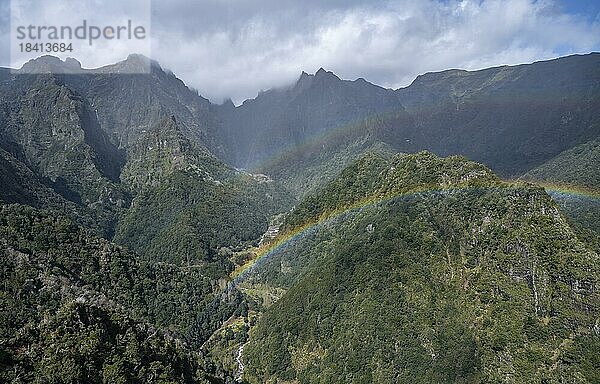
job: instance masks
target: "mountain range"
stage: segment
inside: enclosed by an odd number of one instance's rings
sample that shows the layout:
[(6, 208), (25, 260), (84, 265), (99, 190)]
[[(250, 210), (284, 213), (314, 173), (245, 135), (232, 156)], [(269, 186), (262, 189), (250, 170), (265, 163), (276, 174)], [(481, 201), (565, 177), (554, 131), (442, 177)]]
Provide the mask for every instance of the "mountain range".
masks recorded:
[[(600, 133), (600, 53), (591, 53), (535, 63), (474, 71), (452, 70), (421, 75), (405, 88), (387, 89), (361, 79), (347, 81), (322, 68), (314, 74), (302, 73), (292, 85), (268, 90), (236, 107), (231, 101), (214, 105), (156, 62), (136, 54), (108, 67), (84, 69), (76, 60), (42, 56), (15, 70), (0, 67), (0, 234), (3, 287), (0, 291), (0, 379), (9, 382), (382, 382), (595, 382), (600, 380), (598, 269), (600, 214), (598, 156)], [(134, 74), (136, 68), (150, 68), (148, 73)]]
[[(222, 110), (225, 137), (239, 136), (240, 141), (229, 145), (237, 154), (227, 157), (233, 165), (251, 168), (286, 150), (293, 150), (320, 135), (327, 136), (337, 129), (378, 115), (384, 121), (375, 125), (382, 130), (374, 134), (372, 140), (381, 140), (398, 151), (411, 152), (429, 150), (442, 156), (460, 153), (489, 166), (504, 177), (516, 176), (544, 163), (563, 151), (597, 137), (599, 128), (597, 119), (600, 54), (580, 55), (526, 65), (497, 67), (475, 72), (452, 70), (421, 75), (408, 87), (395, 90), (384, 89), (363, 80), (345, 81), (322, 69), (314, 75), (302, 74), (297, 82), (288, 88), (268, 91), (234, 109), (227, 103)], [(389, 118), (391, 127), (382, 127)]]

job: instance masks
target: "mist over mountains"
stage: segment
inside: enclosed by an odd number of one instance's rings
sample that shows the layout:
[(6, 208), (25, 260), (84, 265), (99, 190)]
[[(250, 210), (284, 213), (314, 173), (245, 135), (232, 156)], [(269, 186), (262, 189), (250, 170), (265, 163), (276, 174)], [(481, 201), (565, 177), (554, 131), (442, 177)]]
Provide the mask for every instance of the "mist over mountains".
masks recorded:
[[(450, 70), (418, 76), (410, 86), (392, 91), (363, 80), (343, 80), (325, 69), (301, 74), (295, 84), (266, 91), (240, 105), (213, 104), (155, 61), (136, 54), (107, 68), (85, 69), (76, 61), (43, 56), (16, 70), (0, 68), (0, 228), (2, 275), (0, 330), (0, 378), (5, 381), (92, 382), (405, 382), (547, 382), (600, 380), (598, 233), (599, 224), (600, 54), (593, 53), (516, 66), (505, 66), (476, 71)], [(131, 73), (149, 67), (147, 74)]]

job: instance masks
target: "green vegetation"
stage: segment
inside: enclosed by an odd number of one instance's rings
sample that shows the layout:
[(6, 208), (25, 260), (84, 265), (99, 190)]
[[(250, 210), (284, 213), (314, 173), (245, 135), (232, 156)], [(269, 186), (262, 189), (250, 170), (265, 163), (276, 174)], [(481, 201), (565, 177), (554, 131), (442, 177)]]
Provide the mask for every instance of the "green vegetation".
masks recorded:
[[(289, 219), (289, 224), (301, 222), (361, 199), (370, 192), (418, 189), (419, 183), (445, 185), (445, 190), (409, 194), (354, 210), (325, 225), (324, 234), (306, 235), (261, 268), (271, 269), (271, 274), (258, 272), (255, 278), (277, 282), (273, 274), (285, 275), (280, 265), (294, 265), (294, 257), (303, 257), (304, 270), (297, 273), (293, 284), (282, 298), (264, 313), (245, 348), (246, 378), (251, 383), (284, 381), (313, 382), (383, 383), (412, 382), (555, 382), (575, 380), (592, 383), (597, 381), (600, 344), (597, 328), (598, 286), (600, 277), (599, 256), (579, 241), (548, 195), (541, 188), (503, 184), (482, 167), (459, 158), (439, 159), (426, 153), (387, 159), (371, 155), (357, 162), (315, 197), (307, 199)], [(466, 182), (470, 188), (457, 188)]]
[[(153, 382), (201, 380), (206, 370), (226, 380), (231, 374), (205, 361), (201, 347), (231, 316), (246, 316), (248, 306), (239, 290), (224, 290), (233, 265), (228, 253), (258, 242), (272, 215), (288, 210), (294, 201), (277, 183), (264, 176), (239, 171), (221, 162), (207, 148), (213, 145), (206, 136), (209, 117), (208, 103), (189, 90), (182, 82), (153, 64), (151, 76), (111, 76), (84, 74), (71, 77), (50, 74), (12, 77), (0, 85), (0, 200), (3, 205), (0, 220), (4, 280), (1, 349), (2, 379), (47, 382)], [(20, 290), (32, 288), (27, 297)], [(52, 360), (50, 354), (65, 351)], [(85, 351), (79, 347), (92, 343)]]
[(499, 180), (490, 170), (479, 164), (467, 161), (464, 157), (455, 156), (443, 159), (427, 152), (422, 152), (414, 155), (406, 155), (398, 154), (391, 157), (376, 153), (368, 153), (342, 171), (338, 177), (330, 183), (322, 190), (303, 200), (287, 219), (284, 228), (290, 228), (310, 221), (314, 218), (351, 206), (364, 200), (381, 199), (409, 193), (434, 189), (455, 188), (470, 188), (482, 185), (498, 184)]
[(78, 382), (95, 383), (144, 383), (151, 382), (162, 383), (209, 382), (206, 375), (200, 370), (194, 356), (176, 341), (164, 335), (160, 335), (150, 327), (136, 322), (125, 316), (87, 304), (74, 302), (64, 304), (53, 314), (44, 314), (44, 318), (36, 318), (40, 323), (26, 323), (9, 342), (3, 363), (12, 367), (1, 372), (0, 377), (4, 381), (52, 383)]
[[(471, 72), (453, 70), (421, 76), (409, 87), (394, 91), (359, 80), (344, 81), (327, 71), (303, 75), (293, 87), (268, 91), (239, 107), (213, 105), (156, 63), (135, 54), (111, 68), (122, 73), (149, 63), (150, 74), (114, 76), (104, 69), (90, 70), (46, 56), (25, 65), (43, 72), (67, 65), (76, 75), (19, 75), (0, 70), (0, 382), (71, 383), (231, 383), (242, 377), (250, 383), (600, 383), (600, 283), (598, 199), (552, 191), (524, 182), (505, 184), (488, 168), (459, 156), (439, 158), (423, 148), (442, 154), (462, 153), (512, 177), (537, 166), (524, 177), (537, 182), (571, 184), (598, 192), (598, 54), (533, 64)], [(226, 165), (223, 158), (241, 167), (257, 167), (259, 175)]]
[(596, 197), (567, 193), (556, 191), (547, 191), (557, 203), (561, 209), (569, 218), (572, 222), (573, 226), (579, 230), (577, 231), (591, 232), (597, 236), (600, 236), (600, 198)]
[(524, 179), (562, 184), (584, 187), (595, 189), (599, 188), (600, 184), (600, 145), (600, 138), (596, 138), (567, 150), (545, 163), (527, 172), (523, 177)]
[(328, 134), (283, 154), (262, 165), (259, 170), (272, 176), (289, 190), (297, 197), (304, 197), (319, 190), (330, 181), (336, 178), (339, 172), (358, 159), (365, 153), (374, 152), (390, 156), (395, 152), (387, 139), (392, 136), (395, 128), (404, 124), (406, 119), (404, 112), (382, 114), (336, 128), (333, 132)]
[[(585, 230), (590, 230), (600, 235), (600, 186), (600, 139), (597, 138), (563, 152), (556, 157), (525, 174), (523, 179), (544, 183), (550, 183), (559, 186), (564, 186), (567, 190), (571, 187), (583, 189), (584, 194), (573, 194), (556, 191), (550, 191), (551, 195), (567, 215), (571, 218), (575, 225)], [(586, 193), (596, 194), (596, 197), (584, 195)]]
[[(217, 328), (223, 319), (233, 315), (240, 299), (232, 298), (214, 307), (211, 290), (203, 293), (201, 281), (210, 281), (201, 270), (197, 271), (143, 262), (116, 246), (83, 230), (67, 219), (19, 205), (0, 207), (0, 239), (2, 249), (0, 305), (3, 309), (0, 317), (1, 377), (6, 381), (19, 378), (26, 381), (35, 379), (41, 382), (189, 382), (208, 376), (204, 372), (208, 366), (199, 354), (193, 352), (188, 345), (201, 342), (200, 337)], [(213, 322), (206, 322), (201, 317), (207, 310)]]
[(136, 192), (131, 208), (122, 214), (116, 228), (115, 242), (129, 247), (146, 259), (186, 265), (217, 262), (214, 268), (222, 270), (214, 278), (228, 276), (226, 261), (217, 255), (222, 247), (242, 248), (248, 243), (256, 241), (266, 231), (269, 218), (273, 215), (289, 208), (294, 201), (273, 181), (235, 170), (219, 161), (198, 144), (185, 136), (175, 119), (171, 117), (161, 121), (128, 148), (129, 157), (121, 176), (125, 183)]
[(223, 182), (201, 179), (195, 173), (188, 171), (178, 171), (169, 176), (163, 183), (156, 187), (148, 189), (137, 196), (132, 207), (119, 223), (114, 241), (128, 246), (148, 259), (180, 264), (185, 264), (215, 261), (218, 257), (216, 251), (223, 247), (241, 247), (257, 240), (267, 229), (269, 217), (283, 207), (289, 206), (292, 200), (284, 194), (272, 182), (257, 183), (250, 175), (239, 174)]
[(114, 217), (102, 209), (93, 207), (85, 207), (66, 199), (49, 186), (45, 184), (43, 179), (30, 170), (27, 166), (20, 162), (9, 153), (0, 148), (0, 202), (25, 204), (38, 208), (49, 209), (67, 216), (78, 223), (92, 230), (97, 234), (107, 236), (111, 233), (107, 229), (114, 226)]

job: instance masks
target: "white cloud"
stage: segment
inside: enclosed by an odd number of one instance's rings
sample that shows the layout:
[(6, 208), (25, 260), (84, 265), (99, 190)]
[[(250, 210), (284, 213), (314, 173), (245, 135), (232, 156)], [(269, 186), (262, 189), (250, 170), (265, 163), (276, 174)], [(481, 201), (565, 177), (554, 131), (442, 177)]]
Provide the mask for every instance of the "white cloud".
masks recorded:
[[(96, 0), (63, 0), (48, 2), (25, 0), (11, 0), (9, 11), (5, 14), (11, 25), (8, 33), (6, 23), (2, 28), (4, 44), (9, 43), (10, 58), (3, 57), (2, 64), (17, 67), (41, 54), (51, 54), (64, 59), (70, 56), (75, 57), (88, 67), (110, 64), (123, 59), (130, 53), (135, 52), (150, 55), (150, 39), (128, 38), (130, 29), (132, 37), (135, 26), (145, 28), (146, 35), (151, 35), (151, 5), (149, 0), (108, 1)], [(41, 52), (37, 50), (24, 53), (21, 44), (31, 44), (40, 43), (60, 43), (71, 44), (73, 52)], [(72, 34), (77, 35), (77, 29), (85, 30), (86, 37), (82, 39), (57, 39), (57, 36), (69, 36), (69, 32), (61, 32), (63, 27), (69, 27)], [(98, 36), (105, 27), (112, 28), (112, 39), (91, 38), (90, 28), (96, 29)], [(126, 27), (131, 21), (131, 28), (119, 32), (120, 39), (116, 38), (118, 27)], [(53, 28), (55, 36), (50, 32)], [(4, 1), (4, 7), (8, 2)]]
[[(406, 86), (419, 73), (450, 68), (474, 69), (503, 64), (514, 64), (555, 57), (565, 53), (588, 52), (600, 46), (600, 24), (577, 16), (562, 13), (559, 4), (553, 1), (506, 0), (466, 1), (422, 1), (355, 2), (346, 7), (338, 5), (328, 9), (315, 5), (310, 12), (288, 2), (282, 6), (267, 10), (246, 9), (238, 15), (233, 7), (229, 8), (227, 22), (221, 26), (210, 24), (204, 33), (200, 24), (189, 39), (184, 33), (189, 31), (189, 25), (179, 30), (157, 31), (154, 53), (157, 59), (199, 90), (204, 95), (217, 101), (228, 96), (238, 101), (255, 96), (258, 90), (293, 82), (301, 70), (313, 71), (322, 66), (346, 78), (364, 77), (373, 82), (390, 87)], [(207, 7), (206, 14), (212, 14)]]
[[(314, 71), (322, 66), (345, 78), (363, 77), (375, 83), (394, 88), (406, 85), (420, 73), (451, 68), (477, 69), (489, 66), (529, 62), (575, 52), (587, 52), (600, 49), (600, 19), (563, 13), (559, 0), (522, 0), (444, 1), (426, 0), (348, 1), (289, 0), (205, 0), (201, 1), (174, 0), (153, 2), (152, 54), (164, 67), (172, 70), (189, 85), (198, 89), (201, 94), (217, 102), (229, 96), (237, 102), (256, 95), (259, 90), (292, 83), (302, 70)], [(109, 12), (111, 8), (101, 8), (95, 12)], [(84, 65), (92, 65), (84, 58)]]

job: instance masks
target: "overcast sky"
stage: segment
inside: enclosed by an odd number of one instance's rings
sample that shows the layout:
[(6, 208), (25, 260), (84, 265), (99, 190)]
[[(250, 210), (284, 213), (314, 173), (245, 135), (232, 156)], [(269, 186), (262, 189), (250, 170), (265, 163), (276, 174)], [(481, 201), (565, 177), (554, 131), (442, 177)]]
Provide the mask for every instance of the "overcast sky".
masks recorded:
[[(496, 65), (524, 63), (574, 53), (584, 53), (600, 50), (600, 1), (532, 0), (496, 0), (472, 1), (401, 0), (379, 1), (337, 0), (328, 1), (306, 0), (171, 0), (152, 2), (151, 56), (203, 95), (217, 103), (230, 96), (236, 103), (255, 96), (257, 91), (292, 83), (302, 71), (315, 72), (320, 66), (333, 71), (341, 77), (351, 79), (362, 77), (374, 83), (393, 88), (407, 85), (420, 73), (451, 68), (477, 69)], [(124, 58), (121, 49), (112, 54), (86, 55), (78, 58), (85, 67), (93, 67)], [(10, 33), (7, 0), (0, 0), (0, 32), (4, 37)], [(94, 0), (96, 4), (88, 14), (111, 17), (111, 1)], [(10, 63), (7, 47), (9, 41), (1, 41), (0, 46), (0, 64), (6, 66)], [(54, 7), (69, 0), (53, 0)], [(29, 1), (32, 7), (36, 7), (36, 1)]]

